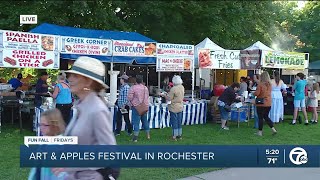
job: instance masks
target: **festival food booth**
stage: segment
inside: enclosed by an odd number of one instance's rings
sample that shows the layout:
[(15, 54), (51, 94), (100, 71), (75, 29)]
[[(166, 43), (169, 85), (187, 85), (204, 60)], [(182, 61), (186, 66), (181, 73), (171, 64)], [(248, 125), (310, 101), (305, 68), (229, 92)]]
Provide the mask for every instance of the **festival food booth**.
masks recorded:
[[(156, 41), (136, 33), (92, 30), (70, 27), (60, 26), (49, 24), (43, 24), (30, 31), (59, 35), (61, 36), (61, 55), (62, 59), (74, 60), (78, 57), (83, 55), (96, 58), (102, 61), (106, 64), (110, 64), (109, 69), (106, 80), (110, 79), (110, 82), (106, 83), (110, 85), (110, 93), (107, 93), (105, 98), (109, 102), (109, 106), (114, 118), (114, 129), (116, 124), (116, 113), (118, 107), (114, 105), (117, 99), (118, 77), (120, 75), (120, 71), (115, 71), (113, 66), (120, 65), (124, 67), (123, 73), (128, 68), (127, 65), (134, 63), (142, 67), (146, 65), (156, 65)], [(150, 128), (163, 128), (169, 126), (169, 118), (167, 108), (163, 108), (158, 104), (153, 104), (151, 101), (148, 115), (148, 119), (150, 124)], [(206, 107), (204, 103), (202, 106), (185, 107), (188, 112), (195, 112), (195, 114), (190, 113), (184, 117), (184, 125), (198, 124), (198, 122), (204, 123), (206, 116), (201, 112), (204, 112)], [(140, 73), (138, 74), (134, 74), (134, 76), (143, 76), (148, 83), (148, 72), (144, 74)], [(122, 129), (125, 130), (125, 123), (123, 123)], [(129, 115), (131, 118), (131, 110)]]
[[(289, 74), (291, 77), (291, 74), (294, 78), (296, 74), (300, 72), (304, 73), (307, 77), (308, 73), (307, 68), (308, 68), (309, 62), (309, 54), (307, 53), (290, 52), (274, 51), (266, 51), (262, 50), (261, 55), (262, 68), (271, 68), (280, 69), (278, 70), (282, 72), (282, 76), (283, 75)], [(291, 89), (292, 84), (291, 82), (288, 86), (286, 95), (284, 97), (284, 114), (289, 114), (291, 115), (294, 109), (293, 102), (294, 97), (293, 93), (292, 88)], [(308, 81), (309, 87), (313, 85), (311, 80), (309, 83)], [(289, 81), (292, 82), (292, 79)]]
[[(198, 49), (198, 54), (199, 68), (205, 69), (226, 70), (240, 70), (241, 68), (240, 57), (240, 50), (222, 50), (202, 49)], [(235, 121), (237, 121), (239, 128), (239, 123), (241, 122), (245, 122), (249, 123), (249, 110), (248, 112), (249, 107), (247, 103), (243, 100), (243, 104), (234, 104), (232, 107), (230, 120)], [(220, 75), (222, 74), (217, 74), (216, 79), (224, 79), (226, 78)], [(248, 94), (247, 91), (244, 95), (243, 99), (244, 99), (248, 98)], [(239, 80), (232, 80), (228, 85), (233, 84), (231, 83), (236, 82)], [(214, 101), (217, 101), (218, 96), (216, 96)]]
[(209, 99), (211, 95), (211, 91), (213, 90), (218, 97), (221, 93), (221, 90), (224, 85), (230, 85), (234, 82), (238, 82), (239, 81), (241, 76), (245, 76), (247, 75), (247, 71), (246, 70), (236, 69), (219, 69), (213, 68), (215, 69), (207, 68), (200, 68), (199, 64), (198, 53), (199, 49), (209, 49), (213, 51), (226, 50), (212, 41), (208, 38), (205, 38), (204, 40), (195, 46), (195, 58), (196, 80), (196, 86), (200, 87), (200, 97), (205, 99)]
[[(59, 36), (23, 32), (0, 30), (0, 68), (24, 68), (47, 69), (59, 69), (59, 60), (60, 56), (59, 49)], [(40, 95), (43, 99), (44, 104), (48, 105), (48, 94), (36, 94), (35, 89), (24, 91), (18, 91), (12, 92), (12, 86), (8, 84), (0, 84), (0, 98), (1, 102), (0, 109), (0, 117), (5, 114), (8, 115), (9, 113), (3, 109), (7, 108), (11, 108), (11, 117), (12, 125), (14, 122), (14, 116), (17, 115), (19, 119), (20, 133), (22, 129), (22, 123), (21, 111), (29, 113), (31, 119), (32, 119), (34, 111), (39, 111), (34, 106), (34, 95)], [(34, 125), (35, 129), (36, 125)]]
[[(277, 51), (270, 48), (259, 41), (251, 46), (240, 52), (241, 59), (241, 69), (254, 70), (255, 73), (259, 73), (261, 71), (269, 69), (273, 69), (271, 72), (278, 70), (281, 75), (295, 75), (299, 72), (303, 72), (304, 74), (308, 74), (305, 69), (308, 68), (309, 61), (309, 57), (308, 53), (287, 52)], [(293, 110), (293, 100), (292, 91), (288, 87), (286, 92), (283, 97), (284, 99), (284, 110), (285, 110), (284, 114), (292, 114)], [(255, 127), (257, 127), (257, 118), (255, 115)], [(253, 117), (255, 113), (251, 113), (251, 118)], [(249, 97), (253, 98), (253, 95), (249, 95)], [(292, 82), (291, 78), (289, 82)]]
[[(206, 101), (196, 99), (194, 96), (194, 45), (179, 44), (157, 43), (157, 59), (156, 70), (159, 74), (159, 81), (160, 79), (160, 73), (167, 72), (191, 72), (192, 76), (192, 94), (190, 99), (187, 95), (185, 97), (182, 124), (185, 125), (202, 124), (206, 123), (206, 117), (207, 105)], [(161, 109), (161, 111), (164, 115), (166, 120), (162, 123), (167, 127), (169, 126), (170, 112), (169, 114), (167, 106), (171, 102), (156, 102), (156, 107)]]

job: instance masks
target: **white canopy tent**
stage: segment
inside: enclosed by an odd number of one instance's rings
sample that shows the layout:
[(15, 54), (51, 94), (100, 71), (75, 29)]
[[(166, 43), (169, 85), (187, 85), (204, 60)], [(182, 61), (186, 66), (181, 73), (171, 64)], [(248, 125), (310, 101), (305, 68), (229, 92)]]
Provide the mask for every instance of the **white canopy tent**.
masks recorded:
[[(259, 50), (270, 51), (274, 51), (273, 49), (267, 46), (261, 42), (259, 41), (257, 41), (257, 42), (253, 44), (245, 49), (243, 50)], [(255, 70), (254, 73), (257, 73), (261, 70)]]
[(257, 41), (257, 42), (245, 49), (246, 50), (261, 50), (270, 51), (274, 51), (273, 49), (267, 46), (261, 42), (259, 41)]
[(198, 61), (198, 50), (200, 49), (204, 49), (221, 50), (226, 50), (215, 43), (207, 37), (204, 40), (195, 46), (195, 51), (194, 56), (195, 54), (194, 63), (194, 68), (197, 68), (196, 79), (196, 86), (200, 86), (200, 79), (204, 79), (205, 81), (204, 87), (210, 88), (211, 77), (210, 75), (211, 69), (198, 69), (199, 66)]

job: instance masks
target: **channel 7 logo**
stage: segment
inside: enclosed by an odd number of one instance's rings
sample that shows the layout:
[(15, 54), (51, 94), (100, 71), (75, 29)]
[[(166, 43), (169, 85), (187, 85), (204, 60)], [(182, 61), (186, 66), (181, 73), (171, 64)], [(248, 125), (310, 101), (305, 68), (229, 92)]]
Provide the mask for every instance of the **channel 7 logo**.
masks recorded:
[(290, 151), (289, 158), (292, 163), (296, 165), (300, 165), (305, 164), (308, 162), (308, 159), (306, 150), (300, 147), (297, 147), (295, 148)]

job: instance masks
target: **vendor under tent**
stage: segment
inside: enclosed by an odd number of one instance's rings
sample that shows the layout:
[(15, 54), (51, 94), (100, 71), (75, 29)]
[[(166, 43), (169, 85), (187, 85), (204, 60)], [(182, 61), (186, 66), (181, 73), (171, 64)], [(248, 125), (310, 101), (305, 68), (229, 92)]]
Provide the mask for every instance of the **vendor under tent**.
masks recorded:
[[(109, 102), (114, 103), (116, 100), (116, 93), (118, 77), (121, 69), (125, 72), (126, 67), (125, 64), (134, 64), (142, 66), (151, 65), (155, 65), (156, 61), (156, 57), (155, 52), (156, 48), (155, 41), (137, 33), (117, 32), (111, 31), (91, 30), (71, 27), (59, 26), (45, 23), (31, 30), (31, 32), (44, 32), (44, 33), (60, 35), (62, 40), (62, 50), (65, 46), (66, 51), (61, 53), (62, 59), (70, 59), (74, 60), (78, 57), (84, 55), (99, 59), (104, 62), (110, 63), (110, 69), (109, 73), (111, 81), (110, 82), (110, 95)], [(68, 48), (73, 47), (73, 45), (81, 45), (81, 42), (87, 42), (87, 40), (93, 41), (94, 40), (111, 40), (112, 44), (108, 49), (111, 54), (106, 53), (98, 56), (96, 55), (73, 53), (68, 53)], [(199, 103), (187, 104), (184, 105), (184, 109), (183, 124), (188, 125), (205, 123), (206, 119), (205, 113), (206, 111), (206, 102), (197, 102)], [(165, 105), (159, 104), (161, 105), (150, 104), (148, 116), (148, 119), (150, 123), (150, 128), (161, 128), (169, 126), (169, 116), (168, 109)], [(116, 122), (116, 118), (117, 106), (109, 107), (114, 117), (114, 122)], [(119, 64), (123, 65), (118, 71), (114, 71), (114, 66)], [(135, 75), (147, 74), (148, 70), (144, 72), (141, 67), (140, 73)], [(37, 112), (37, 117), (39, 117), (41, 111)], [(131, 51), (133, 46), (137, 51)], [(72, 43), (68, 39), (74, 39)], [(102, 53), (104, 48), (100, 48)], [(131, 116), (131, 110), (128, 115)], [(66, 47), (67, 45), (71, 47)], [(124, 126), (122, 130), (124, 130)]]
[[(0, 67), (5, 68), (23, 68), (46, 69), (59, 69), (59, 62), (60, 58), (59, 47), (59, 36), (21, 32), (14, 31), (0, 30)], [(34, 101), (35, 97), (44, 100), (49, 95), (43, 92), (38, 91), (35, 89), (28, 92), (29, 88), (26, 88), (26, 91), (16, 90), (18, 91), (13, 90), (6, 85), (0, 84), (0, 117), (3, 114), (9, 115), (8, 110), (2, 111), (5, 108), (11, 108), (11, 123), (14, 124), (14, 115), (18, 116), (20, 127), (20, 133), (22, 130), (22, 122), (29, 119), (22, 120), (22, 111), (29, 115), (32, 120), (32, 112), (37, 109), (35, 106)], [(1, 122), (2, 118), (0, 118), (0, 127), (1, 129)]]
[[(44, 23), (29, 31), (31, 32), (60, 35), (62, 40), (62, 46), (61, 59), (70, 59), (74, 60), (83, 55), (95, 58), (107, 63), (110, 63), (110, 70), (106, 76), (106, 77), (110, 76), (110, 100), (113, 105), (116, 101), (117, 81), (118, 81), (117, 77), (120, 72), (113, 69), (114, 63), (123, 63), (123, 67), (126, 64), (131, 64), (134, 62), (138, 64), (148, 65), (149, 64), (155, 64), (156, 61), (155, 56), (155, 43), (156, 41), (140, 34), (135, 32), (129, 32), (111, 31), (87, 29), (56, 25), (52, 24)], [(100, 55), (91, 55), (89, 50), (74, 52), (68, 49), (76, 46), (78, 47), (84, 44), (89, 45), (93, 44), (101, 47), (100, 53), (94, 53)], [(108, 41), (106, 45), (102, 49), (100, 41)], [(130, 48), (135, 51), (130, 53)], [(146, 49), (150, 47), (149, 44), (151, 49)], [(105, 54), (101, 54), (105, 52)]]

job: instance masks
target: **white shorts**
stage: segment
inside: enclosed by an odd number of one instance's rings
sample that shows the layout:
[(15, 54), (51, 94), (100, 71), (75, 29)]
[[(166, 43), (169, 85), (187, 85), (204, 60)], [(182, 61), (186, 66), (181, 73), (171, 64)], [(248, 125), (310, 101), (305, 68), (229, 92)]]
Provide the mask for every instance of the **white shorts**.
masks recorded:
[(294, 100), (294, 107), (297, 108), (305, 108), (306, 106), (306, 100), (304, 99), (300, 100)]

